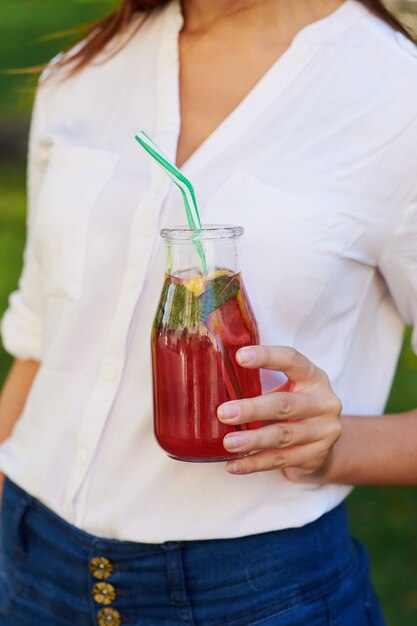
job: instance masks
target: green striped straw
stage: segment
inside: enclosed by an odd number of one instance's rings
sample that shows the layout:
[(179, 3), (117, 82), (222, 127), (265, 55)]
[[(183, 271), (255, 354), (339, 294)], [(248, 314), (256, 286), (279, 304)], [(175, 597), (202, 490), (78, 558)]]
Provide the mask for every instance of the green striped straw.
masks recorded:
[(146, 151), (160, 166), (179, 188), (182, 194), (189, 228), (197, 232), (192, 236), (199, 256), (201, 261), (203, 274), (207, 274), (207, 264), (203, 248), (201, 242), (196, 240), (199, 236), (202, 227), (196, 200), (194, 189), (192, 184), (182, 173), (162, 152), (152, 139), (143, 131), (139, 131), (135, 138), (138, 142)]

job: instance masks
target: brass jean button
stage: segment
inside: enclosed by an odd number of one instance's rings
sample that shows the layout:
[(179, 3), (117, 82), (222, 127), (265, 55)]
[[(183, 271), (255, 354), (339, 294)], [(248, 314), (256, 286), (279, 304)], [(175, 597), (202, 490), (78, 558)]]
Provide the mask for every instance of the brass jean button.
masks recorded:
[(117, 595), (114, 586), (108, 583), (104, 582), (96, 582), (92, 590), (92, 594), (95, 601), (100, 604), (106, 605), (110, 604), (115, 601)]
[(121, 622), (121, 614), (116, 610), (112, 608), (102, 608), (97, 614), (97, 620), (99, 626), (120, 626)]
[(93, 557), (90, 562), (90, 571), (93, 577), (102, 580), (109, 578), (113, 573), (114, 569), (114, 565), (110, 560), (105, 557)]

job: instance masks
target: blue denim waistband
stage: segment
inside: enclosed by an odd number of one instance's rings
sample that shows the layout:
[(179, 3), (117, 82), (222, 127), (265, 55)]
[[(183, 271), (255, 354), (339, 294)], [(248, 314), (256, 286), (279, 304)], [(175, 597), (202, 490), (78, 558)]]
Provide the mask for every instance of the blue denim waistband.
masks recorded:
[[(124, 618), (122, 623), (141, 624), (203, 624), (207, 626), (245, 626), (260, 620), (274, 612), (287, 611), (294, 607), (326, 597), (347, 577), (360, 578), (367, 575), (367, 559), (350, 539), (344, 506), (339, 506), (316, 521), (303, 527), (236, 538), (193, 541), (171, 541), (155, 544), (113, 540), (97, 537), (71, 525), (10, 481), (6, 481), (2, 515), (3, 550), (6, 574), (9, 578), (10, 598), (8, 610), (13, 606), (13, 597), (31, 604), (32, 609), (38, 601), (54, 615), (53, 626), (75, 623), (79, 626), (100, 624), (97, 616), (111, 609)], [(94, 595), (100, 580), (116, 598), (108, 606), (103, 595)], [(117, 620), (102, 623), (117, 624)]]

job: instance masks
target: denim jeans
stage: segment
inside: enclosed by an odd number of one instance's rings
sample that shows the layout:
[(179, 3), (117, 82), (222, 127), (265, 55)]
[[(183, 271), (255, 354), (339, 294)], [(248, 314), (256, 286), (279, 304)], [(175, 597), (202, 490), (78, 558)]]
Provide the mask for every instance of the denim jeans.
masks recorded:
[(0, 606), (0, 626), (117, 626), (124, 624), (139, 626), (383, 626), (383, 619), (368, 577), (368, 562), (364, 548), (349, 536), (344, 507), (340, 506), (307, 526), (234, 539), (184, 542), (170, 541), (160, 544), (150, 544), (103, 539), (89, 534), (70, 525), (10, 481), (6, 480), (1, 517)]

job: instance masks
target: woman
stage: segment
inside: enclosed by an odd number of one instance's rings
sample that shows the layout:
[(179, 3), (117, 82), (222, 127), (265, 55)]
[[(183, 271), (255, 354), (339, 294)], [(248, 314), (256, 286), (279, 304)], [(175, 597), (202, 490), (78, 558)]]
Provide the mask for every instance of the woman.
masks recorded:
[[(417, 483), (417, 412), (382, 416), (400, 348), (404, 322), (411, 325), (417, 319), (417, 189), (414, 170), (417, 154), (417, 50), (378, 1), (334, 0), (186, 0), (182, 2), (124, 1), (115, 15), (98, 24), (83, 44), (53, 62), (38, 89), (30, 139), (28, 236), (23, 273), (2, 324), (4, 346), (16, 358), (2, 393), (0, 466), (7, 476), (2, 507), (3, 552), (0, 579), (0, 624), (10, 626), (117, 624), (223, 626), (380, 625), (384, 623), (369, 580), (366, 553), (349, 535), (342, 503), (352, 485), (408, 485)], [(226, 464), (182, 464), (167, 457), (153, 439), (149, 335), (164, 272), (159, 227), (185, 221), (179, 194), (137, 146), (133, 134), (143, 127), (195, 183), (205, 223), (243, 223), (246, 233), (242, 248), (243, 274), (258, 321), (263, 345), (239, 352), (241, 366), (265, 368), (264, 390), (280, 384), (283, 371), (290, 381), (264, 396), (221, 405), (218, 418), (234, 424), (264, 419), (266, 426), (225, 437), (226, 450), (254, 453)]]

